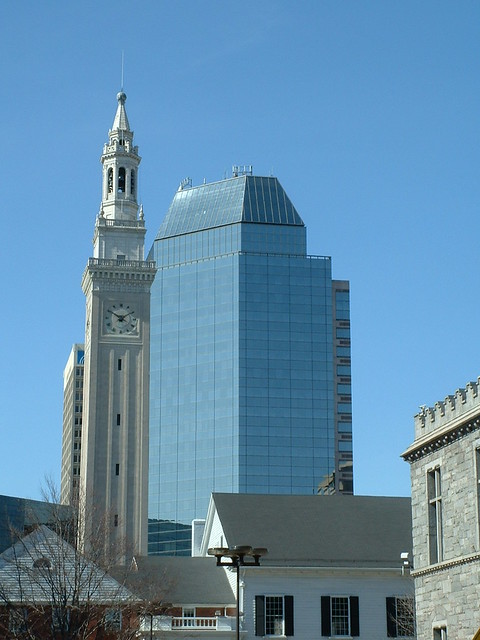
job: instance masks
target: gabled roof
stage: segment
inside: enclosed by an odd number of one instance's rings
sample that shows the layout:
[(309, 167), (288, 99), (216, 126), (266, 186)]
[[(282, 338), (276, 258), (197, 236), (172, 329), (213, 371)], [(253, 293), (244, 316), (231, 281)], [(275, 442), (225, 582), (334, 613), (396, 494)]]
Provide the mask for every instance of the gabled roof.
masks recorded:
[(179, 189), (176, 193), (157, 235), (156, 240), (211, 228), (242, 222), (305, 226), (301, 218), (276, 177), (263, 177), (248, 175), (242, 175), (233, 178), (189, 188)]
[(153, 602), (160, 600), (164, 604), (181, 605), (226, 606), (235, 604), (235, 598), (225, 572), (218, 569), (214, 558), (188, 557), (139, 556), (135, 558), (138, 569), (129, 573), (126, 580), (126, 584), (131, 591), (140, 597)]
[(220, 521), (226, 546), (245, 545), (268, 548), (268, 554), (261, 563), (305, 566), (372, 567), (401, 567), (401, 553), (412, 551), (411, 516), (411, 503), (409, 498), (335, 495), (312, 496), (229, 494), (213, 493), (206, 528), (206, 536), (215, 511)]
[(0, 589), (3, 601), (18, 602), (52, 603), (52, 599), (65, 598), (68, 605), (73, 597), (78, 597), (80, 602), (91, 602), (106, 603), (132, 600), (132, 594), (114, 579), (79, 553), (73, 547), (54, 532), (42, 525), (0, 554)]

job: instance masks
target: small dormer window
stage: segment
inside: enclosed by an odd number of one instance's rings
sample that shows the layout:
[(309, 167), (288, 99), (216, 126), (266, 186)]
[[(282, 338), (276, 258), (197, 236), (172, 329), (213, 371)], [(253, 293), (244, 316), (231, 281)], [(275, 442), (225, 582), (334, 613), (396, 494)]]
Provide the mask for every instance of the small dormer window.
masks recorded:
[(124, 146), (124, 139), (122, 138), (119, 139), (119, 144), (120, 146)]
[(111, 168), (109, 168), (108, 173), (108, 193), (112, 193), (113, 191), (113, 169)]
[(51, 563), (49, 559), (45, 557), (40, 557), (36, 559), (35, 559), (33, 563), (33, 567), (37, 569), (50, 569), (51, 567)]
[(126, 174), (125, 169), (124, 167), (120, 167), (118, 173), (118, 192), (124, 193), (125, 191)]

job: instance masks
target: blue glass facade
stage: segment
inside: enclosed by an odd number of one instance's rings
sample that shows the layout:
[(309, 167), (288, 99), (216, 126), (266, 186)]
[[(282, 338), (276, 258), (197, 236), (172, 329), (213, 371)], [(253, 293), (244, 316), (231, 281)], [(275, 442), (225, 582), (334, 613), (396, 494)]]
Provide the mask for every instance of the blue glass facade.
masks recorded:
[(314, 494), (334, 476), (336, 455), (334, 351), (331, 263), (330, 258), (306, 256), (306, 227), (276, 178), (242, 176), (177, 192), (153, 245), (153, 256), (159, 268), (151, 292), (151, 356), (149, 506), (149, 553), (186, 554), (190, 552), (189, 526), (193, 518), (205, 517), (211, 492)]
[(18, 541), (20, 537), (29, 533), (40, 524), (44, 524), (50, 528), (58, 531), (59, 527), (63, 529), (64, 536), (69, 530), (68, 524), (72, 515), (70, 506), (53, 503), (0, 495), (0, 554)]

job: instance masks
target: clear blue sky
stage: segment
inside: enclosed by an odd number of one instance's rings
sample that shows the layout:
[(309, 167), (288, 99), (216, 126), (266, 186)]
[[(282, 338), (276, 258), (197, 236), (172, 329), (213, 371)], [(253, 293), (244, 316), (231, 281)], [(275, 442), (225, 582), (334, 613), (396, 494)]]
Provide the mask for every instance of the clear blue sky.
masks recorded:
[(480, 3), (472, 0), (440, 1), (205, 0), (68, 2), (4, 0), (0, 3), (0, 94), (1, 140), (0, 179), (3, 240), (1, 253), (2, 286), (0, 378), (1, 494), (38, 498), (45, 473), (60, 481), (63, 371), (72, 343), (84, 341), (84, 300), (79, 283), (90, 252), (93, 228), (101, 197), (101, 152), (114, 116), (121, 79), (121, 51), (125, 52), (126, 107), (142, 160), (139, 188), (148, 228), (148, 249), (180, 181), (189, 175), (196, 184), (229, 176), (232, 164), (253, 164), (255, 175), (277, 175), (308, 227), (308, 253), (332, 256), (334, 278), (350, 280), (353, 365), (355, 486), (357, 494), (409, 495), (409, 466), (398, 457), (413, 439), (413, 417), (420, 404), (432, 404), (480, 375), (478, 270), (480, 226)]

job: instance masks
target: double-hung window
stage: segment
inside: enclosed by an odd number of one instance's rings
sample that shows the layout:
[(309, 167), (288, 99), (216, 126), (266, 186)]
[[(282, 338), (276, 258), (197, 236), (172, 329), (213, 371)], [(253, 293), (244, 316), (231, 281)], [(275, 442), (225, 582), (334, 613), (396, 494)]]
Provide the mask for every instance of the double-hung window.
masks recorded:
[(442, 521), (442, 505), (441, 482), (441, 476), (440, 467), (436, 467), (427, 472), (428, 515), (429, 529), (429, 553), (430, 563), (433, 564), (443, 561), (443, 544)]
[(17, 607), (9, 610), (9, 630), (13, 635), (15, 637), (21, 637), (27, 633), (27, 628), (28, 610), (24, 607)]
[(322, 636), (331, 637), (348, 637), (359, 636), (359, 601), (357, 596), (321, 596), (321, 632)]
[(412, 597), (405, 596), (401, 597), (386, 597), (387, 637), (414, 637), (414, 600)]
[(283, 595), (257, 595), (255, 598), (255, 636), (294, 636), (294, 621), (293, 596)]
[(122, 622), (122, 613), (120, 609), (110, 608), (112, 609), (106, 609), (104, 616), (104, 627), (106, 631), (111, 632), (118, 632), (121, 630)]
[(70, 622), (70, 609), (64, 607), (58, 606), (53, 606), (52, 609), (52, 629), (56, 632), (65, 632), (69, 630)]
[(187, 608), (183, 608), (182, 611), (182, 626), (185, 627), (193, 627), (195, 624), (195, 608), (189, 608), (191, 607)]

